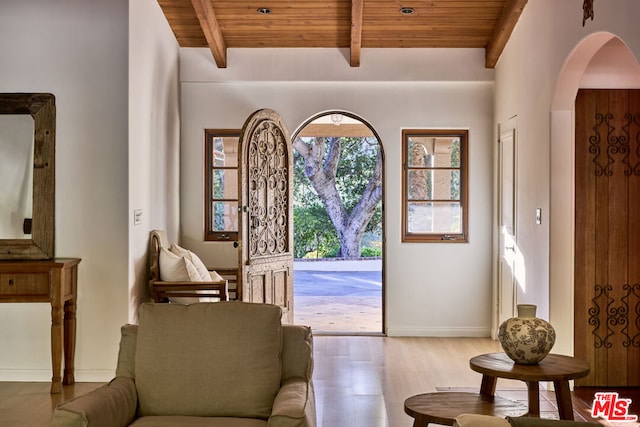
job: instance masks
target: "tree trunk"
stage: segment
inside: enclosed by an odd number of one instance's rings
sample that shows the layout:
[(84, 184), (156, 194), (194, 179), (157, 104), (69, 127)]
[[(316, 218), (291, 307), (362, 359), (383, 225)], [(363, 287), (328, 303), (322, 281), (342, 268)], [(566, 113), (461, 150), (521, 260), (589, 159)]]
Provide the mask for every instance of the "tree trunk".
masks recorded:
[[(295, 140), (293, 146), (305, 160), (305, 174), (325, 206), (326, 211), (336, 229), (341, 245), (340, 256), (348, 258), (360, 257), (360, 243), (365, 230), (374, 213), (382, 195), (382, 157), (381, 152), (378, 148), (375, 170), (360, 200), (349, 214), (346, 209), (336, 185), (336, 175), (341, 146), (340, 139), (335, 137), (326, 138), (314, 137), (309, 145), (299, 138)], [(326, 157), (324, 155), (324, 143), (329, 144)]]

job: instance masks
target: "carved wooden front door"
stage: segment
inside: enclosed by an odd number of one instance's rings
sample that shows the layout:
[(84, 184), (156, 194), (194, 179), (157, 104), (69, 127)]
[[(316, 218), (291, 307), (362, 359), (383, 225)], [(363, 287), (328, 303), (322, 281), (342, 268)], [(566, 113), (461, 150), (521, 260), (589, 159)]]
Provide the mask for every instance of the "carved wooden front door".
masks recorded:
[(592, 370), (588, 377), (575, 381), (578, 386), (640, 386), (640, 90), (580, 90), (576, 99), (575, 196), (575, 355), (589, 361)]
[(272, 110), (264, 109), (256, 112), (247, 119), (241, 133), (240, 148), (242, 155), (242, 167), (239, 176), (241, 192), (239, 205), (242, 211), (239, 233), (239, 278), (243, 301), (277, 304), (283, 309), (283, 323), (293, 323), (293, 246), (292, 147), (289, 133), (280, 116)]

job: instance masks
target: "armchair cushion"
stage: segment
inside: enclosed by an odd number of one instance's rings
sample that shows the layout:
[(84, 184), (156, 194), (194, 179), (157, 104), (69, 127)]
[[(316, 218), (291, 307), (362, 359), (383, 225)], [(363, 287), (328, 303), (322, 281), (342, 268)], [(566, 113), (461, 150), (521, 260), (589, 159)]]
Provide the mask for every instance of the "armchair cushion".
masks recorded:
[(258, 419), (237, 418), (227, 417), (204, 417), (182, 416), (149, 416), (137, 419), (130, 427), (221, 427), (267, 427), (267, 421)]
[(140, 416), (157, 415), (184, 415), (210, 417), (239, 417), (267, 419), (270, 415), (275, 397), (280, 387), (282, 335), (280, 307), (271, 305), (223, 302), (215, 304), (200, 303), (189, 305), (165, 304), (143, 304), (140, 309), (140, 324), (138, 328), (135, 358), (135, 374)]

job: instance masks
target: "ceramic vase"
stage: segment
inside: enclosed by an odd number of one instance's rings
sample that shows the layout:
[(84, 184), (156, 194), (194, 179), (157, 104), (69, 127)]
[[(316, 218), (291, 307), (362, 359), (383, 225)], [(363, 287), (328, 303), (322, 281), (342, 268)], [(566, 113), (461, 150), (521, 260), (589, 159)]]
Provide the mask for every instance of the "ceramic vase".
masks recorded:
[(520, 364), (531, 365), (536, 364), (545, 358), (555, 343), (556, 336), (555, 331), (551, 324), (544, 320), (536, 317), (536, 305), (528, 304), (517, 305), (518, 316), (505, 321), (500, 325), (498, 333), (498, 339), (504, 351), (515, 363)]

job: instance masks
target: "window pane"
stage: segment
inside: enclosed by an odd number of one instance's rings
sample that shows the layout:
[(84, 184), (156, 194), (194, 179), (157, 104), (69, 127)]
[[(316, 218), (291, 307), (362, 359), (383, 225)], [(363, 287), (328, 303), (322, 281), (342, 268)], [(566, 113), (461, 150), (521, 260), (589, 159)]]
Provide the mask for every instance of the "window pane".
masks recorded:
[(220, 167), (224, 166), (229, 167), (237, 167), (237, 151), (238, 137), (218, 137), (213, 137), (213, 160), (214, 167)]
[(213, 174), (213, 184), (212, 186), (213, 190), (212, 199), (238, 199), (238, 182), (237, 169), (225, 170), (227, 169), (214, 169)]
[(411, 200), (432, 200), (432, 182), (433, 170), (426, 170), (423, 169), (419, 170), (408, 170), (408, 198)]
[(409, 170), (407, 179), (408, 183), (407, 190), (409, 200), (460, 200), (460, 170), (447, 170), (421, 169), (419, 170)]
[(432, 234), (456, 234), (462, 232), (461, 223), (461, 206), (459, 202), (410, 202), (408, 205), (408, 233)]
[(212, 231), (238, 231), (238, 202), (212, 202)]
[(430, 151), (427, 147), (432, 147), (434, 138), (430, 137), (408, 137), (408, 167), (427, 167), (432, 166), (432, 150)]
[(439, 137), (434, 139), (434, 158), (433, 167), (445, 167), (460, 168), (460, 137)]

